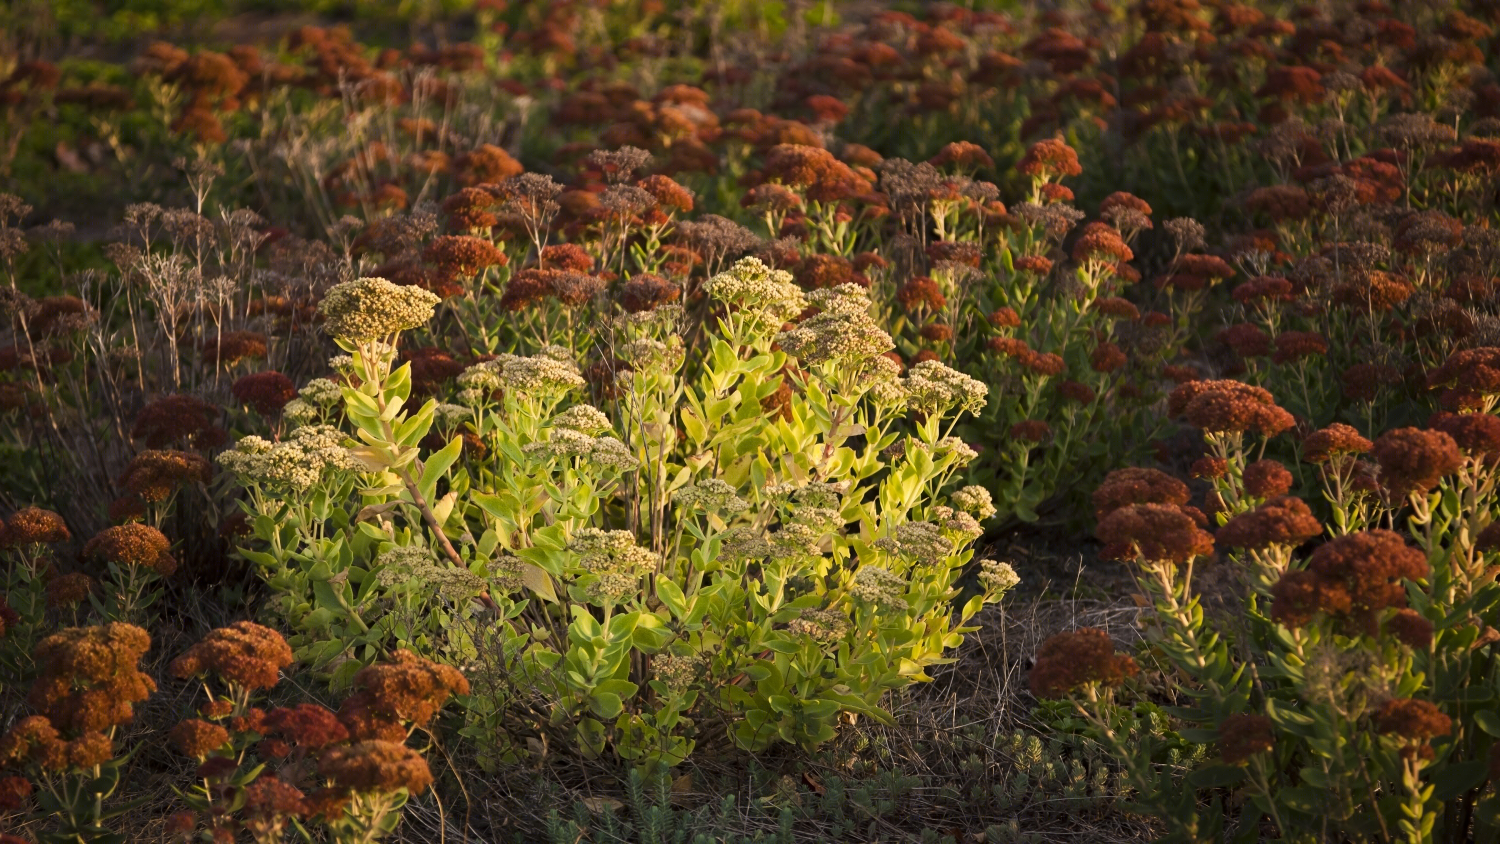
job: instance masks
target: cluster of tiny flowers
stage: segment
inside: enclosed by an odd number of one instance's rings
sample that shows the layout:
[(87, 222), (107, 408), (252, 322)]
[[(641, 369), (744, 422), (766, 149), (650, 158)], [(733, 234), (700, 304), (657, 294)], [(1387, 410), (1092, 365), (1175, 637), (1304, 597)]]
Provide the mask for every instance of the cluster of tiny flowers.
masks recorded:
[(820, 526), (816, 527), (803, 522), (789, 522), (781, 525), (780, 529), (770, 535), (769, 539), (775, 556), (783, 559), (822, 555), (823, 540), (828, 531)]
[(340, 402), (342, 398), (342, 389), (338, 383), (326, 378), (317, 378), (310, 381), (298, 391), (298, 396), (304, 401), (322, 408), (331, 408)]
[(437, 404), (434, 408), (434, 418), (441, 427), (451, 429), (472, 415), (471, 409), (460, 405), (445, 402)]
[(933, 508), (931, 515), (934, 522), (957, 543), (966, 544), (979, 538), (983, 533), (983, 528), (975, 518), (969, 514), (947, 506), (940, 505)]
[(13, 514), (7, 522), (0, 526), (0, 548), (19, 547), (65, 542), (71, 539), (71, 534), (61, 516), (55, 512), (34, 507), (28, 507)]
[(1271, 393), (1262, 388), (1232, 380), (1192, 381), (1179, 385), (1168, 398), (1169, 413), (1183, 418), (1206, 433), (1240, 433), (1253, 430), (1267, 437), (1276, 435), (1292, 427), (1296, 423), (1291, 414), (1277, 405)]
[(242, 438), (233, 450), (222, 452), (217, 459), (222, 465), (237, 476), (242, 484), (282, 485), (298, 492), (304, 492), (316, 485), (326, 470), (355, 471), (360, 466), (343, 442), (344, 436), (337, 428), (325, 425), (309, 425), (295, 429), (288, 439), (274, 444), (253, 434)]
[(548, 439), (525, 444), (522, 450), (529, 456), (539, 459), (565, 459), (585, 456), (593, 450), (595, 438), (579, 431), (568, 428), (553, 428)]
[(137, 455), (126, 468), (119, 481), (120, 485), (139, 496), (142, 501), (157, 502), (165, 501), (179, 487), (194, 483), (205, 483), (211, 479), (211, 469), (206, 460), (198, 454), (171, 450), (148, 450)]
[(576, 404), (557, 415), (552, 421), (553, 427), (572, 430), (592, 436), (596, 436), (612, 428), (610, 421), (602, 411), (589, 404)]
[(720, 557), (733, 561), (758, 560), (771, 556), (775, 550), (766, 537), (764, 531), (742, 525), (731, 528), (720, 535)]
[(1008, 591), (1020, 583), (1020, 578), (1009, 563), (989, 560), (981, 561), (981, 566), (978, 578), (981, 584), (986, 588), (997, 594)]
[(1160, 470), (1147, 467), (1124, 467), (1110, 472), (1091, 497), (1097, 517), (1101, 519), (1114, 511), (1130, 505), (1143, 504), (1186, 505), (1191, 496), (1188, 486), (1180, 480)]
[(404, 742), (410, 726), (426, 726), (452, 695), (468, 695), (470, 688), (467, 679), (455, 668), (425, 660), (406, 650), (397, 650), (388, 663), (379, 663), (362, 668), (354, 677), (356, 692), (348, 697), (340, 707), (339, 717), (354, 739), (381, 739)]
[[(933, 459), (944, 459), (944, 457), (953, 457), (955, 466), (968, 466), (974, 459), (981, 455), (971, 445), (956, 436), (945, 436), (932, 445)], [(927, 448), (927, 443), (912, 439), (911, 444), (919, 448)]]
[(458, 396), (468, 403), (477, 403), (486, 399), (500, 387), (500, 369), (509, 355), (503, 355), (494, 359), (473, 365), (462, 371), (456, 378), (456, 382), (461, 389)]
[(225, 746), (230, 740), (229, 732), (223, 727), (200, 719), (190, 718), (179, 723), (169, 734), (169, 740), (183, 755), (201, 761), (215, 751)]
[(1296, 546), (1322, 533), (1324, 528), (1313, 515), (1308, 505), (1299, 498), (1283, 495), (1269, 500), (1252, 510), (1237, 515), (1221, 526), (1215, 534), (1215, 543), (1227, 548), (1262, 549), (1273, 545)]
[(884, 567), (867, 565), (860, 568), (855, 576), (849, 592), (857, 598), (898, 610), (905, 610), (909, 606), (903, 596), (907, 585), (903, 579)]
[(856, 365), (880, 356), (894, 348), (894, 343), (888, 333), (878, 325), (868, 312), (869, 300), (863, 288), (849, 283), (835, 288), (816, 291), (812, 296), (823, 310), (787, 331), (780, 332), (775, 339), (778, 346), (807, 365), (826, 363)]
[(520, 558), (507, 554), (503, 554), (490, 562), (489, 569), (490, 582), (496, 591), (503, 594), (518, 592), (525, 586), (521, 573), (525, 564)]
[(1378, 733), (1397, 737), (1409, 744), (1404, 753), (1418, 753), (1423, 759), (1431, 757), (1431, 751), (1423, 745), (1426, 741), (1448, 735), (1452, 732), (1452, 719), (1433, 704), (1427, 701), (1405, 698), (1396, 698), (1387, 701), (1374, 713), (1372, 720)]
[(1373, 454), (1380, 467), (1380, 482), (1395, 495), (1402, 496), (1412, 493), (1425, 493), (1438, 486), (1444, 476), (1454, 472), (1463, 464), (1463, 458), (1457, 443), (1449, 434), (1439, 431), (1408, 427), (1388, 431), (1374, 443)]
[(321, 414), (318, 408), (309, 402), (296, 397), (282, 407), (282, 417), (295, 426), (301, 426), (311, 424), (318, 420)]
[(627, 364), (630, 369), (641, 372), (656, 372), (669, 373), (675, 371), (681, 364), (685, 356), (685, 350), (681, 338), (671, 334), (665, 342), (650, 338), (639, 338), (623, 344), (618, 351), (619, 358)]
[(132, 522), (104, 529), (85, 544), (80, 554), (83, 559), (115, 564), (122, 567), (137, 567), (151, 570), (163, 577), (169, 576), (177, 569), (177, 563), (170, 553), (171, 542), (157, 529), (140, 523)]
[(573, 428), (555, 427), (550, 431), (549, 439), (523, 445), (523, 452), (536, 459), (566, 460), (575, 457), (583, 458), (599, 468), (620, 472), (632, 470), (638, 466), (638, 461), (623, 442), (612, 436), (593, 437)]
[(848, 620), (842, 613), (827, 609), (803, 609), (799, 617), (789, 622), (788, 627), (789, 632), (801, 636), (807, 636), (819, 642), (826, 643), (839, 641), (848, 633), (850, 626)]
[(893, 535), (875, 541), (874, 546), (891, 553), (909, 557), (925, 563), (933, 563), (949, 555), (953, 549), (953, 542), (943, 534), (942, 528), (932, 522), (918, 521), (897, 525)]
[(380, 278), (362, 278), (334, 286), (325, 296), (319, 308), (325, 317), (325, 329), (333, 336), (356, 342), (383, 340), (401, 331), (423, 325), (432, 318), (435, 306), (442, 300), (434, 294), (416, 286), (401, 286)]
[(671, 693), (680, 694), (691, 686), (701, 668), (701, 662), (698, 658), (669, 654), (664, 654), (654, 658), (652, 662), (652, 670), (655, 679), (663, 683)]
[(68, 628), (46, 638), (34, 650), (38, 674), (26, 700), (39, 714), (18, 721), (0, 740), (0, 767), (19, 767), (30, 763), (48, 771), (89, 770), (113, 757), (113, 729), (132, 720), (135, 706), (157, 689), (152, 678), (139, 670), (139, 661), (151, 645), (147, 631), (129, 624), (112, 623), (84, 628)]
[(733, 515), (747, 510), (750, 504), (738, 495), (734, 487), (720, 479), (707, 479), (690, 484), (676, 491), (673, 496), (673, 501), (685, 509), (700, 509), (712, 512), (720, 512)]
[(866, 376), (870, 386), (867, 395), (879, 406), (898, 410), (908, 406), (908, 390), (906, 380), (900, 377), (900, 366), (888, 357), (882, 356), (871, 360), (872, 366)]
[(996, 511), (990, 491), (982, 486), (974, 485), (968, 485), (954, 492), (950, 498), (952, 505), (958, 509), (973, 515), (977, 519), (982, 521), (995, 515)]
[(656, 567), (657, 557), (651, 551), (636, 544), (633, 533), (623, 530), (604, 530), (596, 528), (583, 528), (574, 537), (568, 548), (579, 557), (578, 568), (595, 573), (617, 572), (628, 573), (633, 577)]
[(1294, 481), (1293, 476), (1280, 462), (1270, 459), (1263, 459), (1247, 464), (1242, 473), (1242, 486), (1247, 496), (1263, 500), (1283, 495), (1289, 491)]
[(1030, 672), (1029, 681), (1033, 695), (1042, 699), (1057, 699), (1087, 685), (1116, 686), (1140, 671), (1131, 656), (1115, 653), (1114, 644), (1105, 631), (1095, 628), (1082, 628), (1075, 631), (1056, 634), (1044, 642)]
[(941, 415), (951, 408), (958, 407), (962, 412), (975, 413), (982, 411), (987, 402), (988, 385), (935, 360), (928, 360), (917, 363), (909, 369), (902, 385), (905, 389), (907, 406), (928, 415)]
[(618, 438), (611, 436), (602, 436), (595, 439), (593, 447), (587, 456), (590, 463), (604, 470), (619, 472), (628, 472), (638, 467), (639, 461), (630, 452), (628, 447)]
[(1100, 519), (1096, 528), (1096, 536), (1107, 545), (1106, 553), (1118, 559), (1129, 559), (1138, 555), (1144, 560), (1159, 563), (1184, 564), (1199, 556), (1207, 556), (1213, 553), (1213, 537), (1198, 524), (1193, 511), (1171, 504), (1130, 504), (1117, 509)]
[(414, 795), (422, 793), (432, 783), (432, 775), (427, 763), (417, 751), (396, 741), (370, 740), (334, 748), (325, 753), (320, 760), (318, 769), (320, 774), (340, 786), (361, 793), (388, 794), (403, 792)]
[(170, 674), (182, 679), (211, 673), (224, 682), (247, 689), (266, 689), (277, 685), (280, 671), (290, 666), (294, 658), (291, 648), (276, 631), (247, 621), (240, 621), (227, 627), (215, 629), (170, 664)]
[(1404, 580), (1421, 581), (1428, 577), (1431, 570), (1425, 553), (1407, 543), (1401, 535), (1383, 528), (1339, 536), (1321, 545), (1313, 552), (1305, 569), (1287, 572), (1272, 588), (1271, 618), (1291, 628), (1305, 626), (1320, 612), (1374, 634), (1376, 614), (1387, 608), (1404, 608), (1408, 599)]
[(743, 313), (748, 313), (767, 323), (781, 324), (801, 313), (807, 305), (803, 292), (794, 282), (791, 273), (781, 270), (774, 270), (756, 258), (748, 257), (740, 260), (727, 270), (707, 280), (703, 285), (704, 292), (713, 299), (727, 304)]
[(530, 357), (503, 356), (498, 360), (503, 361), (499, 369), (499, 383), (502, 388), (524, 394), (543, 395), (560, 395), (584, 386), (585, 382), (576, 365), (569, 360), (546, 354), (547, 350), (541, 354)]
[(780, 505), (790, 505), (796, 508), (836, 509), (840, 507), (844, 494), (848, 491), (848, 482), (823, 482), (813, 481), (800, 485), (789, 483), (768, 484), (764, 489), (765, 496)]
[(597, 576), (584, 587), (584, 592), (591, 602), (603, 604), (618, 604), (628, 597), (638, 593), (640, 589), (639, 575), (616, 571), (607, 571)]
[(464, 600), (482, 592), (485, 584), (482, 578), (464, 568), (439, 564), (429, 549), (413, 545), (393, 547), (376, 557), (376, 581), (380, 586), (387, 587), (414, 581), (426, 589), (434, 590), (442, 597), (451, 601)]
[(796, 507), (783, 516), (783, 520), (786, 525), (793, 524), (809, 528), (820, 537), (839, 530), (843, 525), (845, 520), (839, 511), (833, 508), (809, 507)]

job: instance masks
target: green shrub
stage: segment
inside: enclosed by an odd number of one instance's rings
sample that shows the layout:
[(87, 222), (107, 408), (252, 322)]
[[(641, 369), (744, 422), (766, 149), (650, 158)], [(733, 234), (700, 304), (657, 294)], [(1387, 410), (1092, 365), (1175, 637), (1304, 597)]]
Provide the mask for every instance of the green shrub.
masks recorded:
[[(308, 424), (276, 444), (249, 437), (220, 459), (249, 488), (258, 545), (242, 552), (262, 567), (298, 653), (342, 683), (370, 656), (392, 646), (408, 647), (473, 669), (468, 732), (494, 762), (526, 752), (521, 737), (554, 733), (588, 757), (609, 751), (639, 764), (677, 764), (702, 743), (760, 749), (777, 740), (812, 747), (831, 738), (841, 717), (882, 717), (885, 692), (918, 681), (963, 639), (968, 619), (1016, 582), (1008, 565), (983, 562), (980, 592), (961, 601), (954, 583), (992, 506), (983, 490), (968, 488), (953, 497), (971, 512), (938, 503), (974, 452), (949, 433), (960, 415), (983, 407), (985, 386), (933, 361), (900, 376), (885, 356), (891, 339), (871, 320), (865, 291), (849, 285), (804, 296), (786, 275), (748, 258), (704, 284), (719, 316), (689, 355), (674, 307), (612, 319), (602, 333), (622, 367), (608, 376), (609, 414), (577, 399), (586, 382), (566, 351), (553, 346), (532, 357), (506, 355), (472, 366), (460, 378), (462, 407), (430, 401), (409, 413), (410, 366), (393, 367), (395, 335), (427, 321), (435, 296), (370, 278), (339, 286), (324, 301), (328, 329), (351, 355), (342, 361), (344, 409), (361, 444), (347, 451), (336, 428)], [(419, 445), (434, 427), (445, 429), (446, 445), (421, 459)], [(811, 302), (822, 312), (786, 332), (778, 329)]]

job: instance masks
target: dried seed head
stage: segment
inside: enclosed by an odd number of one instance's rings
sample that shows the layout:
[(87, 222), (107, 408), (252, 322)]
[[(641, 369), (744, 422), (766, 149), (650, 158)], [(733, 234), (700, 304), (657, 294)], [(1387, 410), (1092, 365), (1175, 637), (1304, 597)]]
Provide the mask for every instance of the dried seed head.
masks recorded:
[(1052, 699), (1064, 697), (1086, 685), (1116, 686), (1140, 671), (1130, 656), (1115, 653), (1114, 643), (1105, 631), (1095, 628), (1082, 628), (1075, 631), (1056, 634), (1044, 641), (1029, 675), (1030, 690), (1037, 698)]

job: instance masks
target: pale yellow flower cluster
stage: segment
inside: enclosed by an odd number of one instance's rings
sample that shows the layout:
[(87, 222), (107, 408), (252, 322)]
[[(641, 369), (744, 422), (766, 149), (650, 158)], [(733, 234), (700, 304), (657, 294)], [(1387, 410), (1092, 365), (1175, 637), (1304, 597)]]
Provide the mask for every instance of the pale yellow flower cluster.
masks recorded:
[(217, 459), (245, 485), (284, 486), (295, 492), (305, 492), (317, 484), (325, 472), (331, 470), (355, 471), (360, 466), (344, 444), (344, 434), (330, 425), (308, 425), (293, 430), (286, 440), (274, 443), (253, 435), (242, 438), (234, 449), (221, 453)]
[(781, 324), (802, 312), (806, 306), (806, 298), (789, 272), (770, 268), (757, 258), (747, 257), (736, 262), (733, 266), (704, 282), (702, 289), (712, 298), (769, 323)]
[(976, 413), (981, 412), (987, 403), (988, 385), (959, 371), (955, 370), (936, 360), (918, 362), (909, 369), (903, 382), (909, 407), (929, 415), (940, 415), (955, 407), (965, 412)]
[(432, 318), (435, 306), (441, 301), (437, 295), (418, 287), (397, 285), (383, 278), (362, 278), (337, 285), (328, 291), (319, 307), (325, 318), (325, 329), (330, 335), (354, 342), (365, 342), (386, 340), (396, 333), (423, 325)]

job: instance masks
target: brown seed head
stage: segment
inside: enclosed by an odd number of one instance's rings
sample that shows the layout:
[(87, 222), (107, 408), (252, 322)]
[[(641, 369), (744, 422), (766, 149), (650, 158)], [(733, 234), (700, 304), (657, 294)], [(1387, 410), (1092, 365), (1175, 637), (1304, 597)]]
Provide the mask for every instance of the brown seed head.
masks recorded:
[(288, 402), (297, 397), (296, 387), (288, 377), (277, 371), (272, 370), (244, 375), (236, 380), (231, 387), (231, 391), (237, 400), (254, 409), (263, 416), (272, 416), (278, 413)]
[(1399, 641), (1416, 650), (1426, 650), (1432, 643), (1434, 631), (1434, 624), (1415, 610), (1408, 608), (1399, 610), (1386, 621), (1385, 630)]
[(1426, 492), (1436, 487), (1444, 476), (1456, 471), (1462, 465), (1462, 456), (1454, 439), (1446, 433), (1407, 427), (1386, 432), (1374, 442), (1373, 455), (1380, 468), (1379, 480), (1392, 494), (1399, 497), (1415, 492)]
[(1049, 179), (1080, 175), (1082, 171), (1076, 151), (1060, 138), (1054, 138), (1035, 142), (1018, 163), (1017, 170), (1024, 175), (1036, 178)]
[(1406, 698), (1396, 698), (1388, 701), (1374, 714), (1373, 719), (1377, 732), (1383, 735), (1394, 735), (1413, 741), (1423, 741), (1451, 734), (1452, 719), (1430, 702)]
[(1030, 688), (1036, 697), (1044, 699), (1061, 698), (1086, 685), (1116, 686), (1140, 671), (1131, 656), (1115, 654), (1114, 643), (1105, 631), (1095, 628), (1083, 628), (1075, 631), (1056, 634), (1044, 642), (1029, 675)]
[(210, 673), (214, 674), (224, 681), (249, 689), (272, 688), (278, 681), (280, 671), (293, 663), (292, 651), (280, 634), (273, 630), (248, 621), (239, 621), (227, 627), (215, 629), (173, 662), (169, 668), (173, 676), (183, 679)]
[(117, 622), (104, 625), (65, 629), (44, 639), (34, 653), (40, 672), (26, 700), (63, 733), (95, 732), (128, 722), (133, 716), (133, 704), (145, 700), (156, 688), (155, 683), (136, 666), (150, 646), (150, 638), (146, 631), (136, 626)]
[(1447, 434), (1452, 438), (1462, 452), (1475, 457), (1493, 457), (1500, 453), (1500, 417), (1485, 413), (1464, 413), (1458, 414), (1439, 412), (1427, 420), (1429, 429)]
[(1323, 527), (1313, 515), (1305, 502), (1298, 498), (1284, 496), (1272, 499), (1252, 510), (1235, 516), (1218, 529), (1214, 537), (1216, 544), (1222, 547), (1255, 550), (1275, 545), (1294, 547), (1322, 533)]
[(1276, 405), (1273, 396), (1265, 389), (1231, 380), (1189, 381), (1175, 388), (1168, 400), (1169, 412), (1210, 433), (1257, 431), (1266, 436), (1272, 436), (1290, 428), (1296, 423), (1291, 414)]
[(1218, 743), (1222, 760), (1227, 764), (1238, 765), (1256, 754), (1271, 751), (1275, 745), (1275, 735), (1274, 726), (1270, 719), (1264, 716), (1248, 713), (1238, 713), (1228, 716), (1218, 729)]
[(349, 736), (348, 730), (339, 719), (337, 714), (322, 706), (304, 703), (294, 706), (274, 709), (265, 715), (264, 726), (268, 732), (280, 736), (288, 742), (312, 749), (318, 749), (347, 740)]
[(177, 563), (170, 553), (171, 542), (158, 529), (139, 523), (128, 523), (105, 529), (88, 541), (83, 548), (81, 554), (82, 558), (98, 562), (149, 569), (164, 577), (176, 571)]
[(396, 742), (372, 740), (334, 748), (323, 755), (319, 765), (319, 772), (339, 786), (361, 793), (391, 794), (402, 790), (413, 795), (422, 793), (432, 783), (432, 775), (426, 762), (417, 751)]
[(120, 485), (150, 504), (165, 501), (177, 488), (196, 483), (208, 483), (212, 477), (212, 470), (207, 460), (197, 453), (169, 450), (149, 450), (140, 453), (129, 463), (119, 481)]
[(93, 586), (93, 579), (83, 573), (72, 573), (54, 577), (48, 581), (46, 588), (46, 599), (48, 608), (59, 608), (76, 606), (86, 599)]
[(1359, 434), (1353, 427), (1342, 423), (1334, 423), (1329, 426), (1309, 434), (1303, 441), (1303, 460), (1314, 463), (1324, 463), (1335, 457), (1365, 453), (1373, 448), (1373, 443)]
[(53, 544), (67, 541), (72, 537), (61, 516), (55, 512), (34, 507), (29, 507), (18, 511), (3, 522), (3, 528), (0, 528), (0, 548), (9, 547), (17, 547), (36, 544)]
[(1271, 459), (1264, 459), (1247, 464), (1242, 475), (1245, 492), (1251, 497), (1265, 499), (1285, 495), (1290, 489), (1294, 479), (1290, 472), (1280, 463)]
[(212, 753), (229, 743), (229, 731), (218, 725), (197, 718), (183, 720), (170, 732), (169, 741), (184, 755), (202, 761)]
[(395, 727), (405, 736), (405, 725), (426, 726), (452, 694), (468, 695), (469, 682), (457, 669), (425, 660), (406, 650), (398, 650), (393, 654), (391, 662), (368, 666), (355, 675), (354, 684), (358, 691), (346, 699), (340, 710), (340, 716), (355, 738), (392, 735)]
[(1135, 504), (1164, 504), (1180, 506), (1187, 504), (1190, 498), (1190, 492), (1186, 484), (1165, 472), (1150, 467), (1128, 467), (1111, 471), (1091, 496), (1097, 519), (1101, 519), (1118, 509)]
[(1133, 559), (1137, 555), (1147, 561), (1181, 564), (1213, 552), (1213, 537), (1199, 526), (1196, 520), (1181, 507), (1170, 504), (1149, 503), (1128, 505), (1112, 511), (1098, 523), (1095, 534), (1107, 547), (1107, 552), (1119, 559)]

